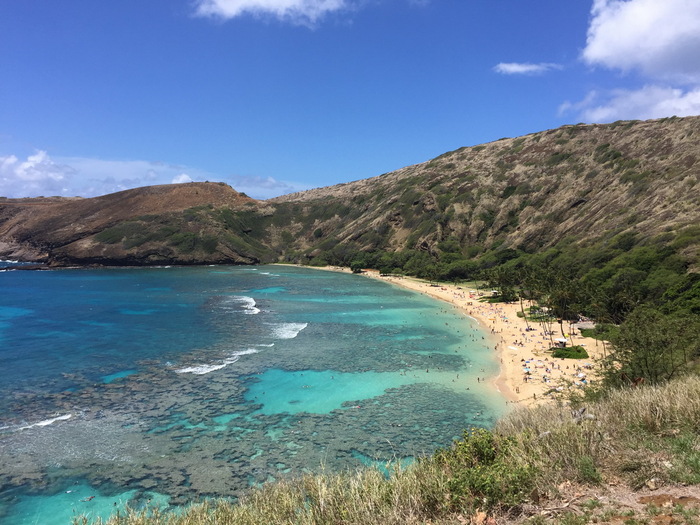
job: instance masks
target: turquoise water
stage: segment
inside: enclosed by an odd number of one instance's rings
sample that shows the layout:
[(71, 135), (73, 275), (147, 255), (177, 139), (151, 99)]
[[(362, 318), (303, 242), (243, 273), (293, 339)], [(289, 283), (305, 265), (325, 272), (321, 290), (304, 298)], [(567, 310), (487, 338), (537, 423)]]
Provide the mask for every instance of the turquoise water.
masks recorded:
[(471, 320), (445, 304), (366, 277), (292, 267), (272, 266), (30, 271), (0, 272), (0, 523), (11, 525), (67, 523), (76, 512), (103, 517), (128, 505), (139, 508), (176, 506), (210, 496), (235, 497), (253, 485), (318, 469), (322, 464), (332, 470), (410, 461), (412, 457), (449, 444), (465, 428), (490, 425), (505, 410), (505, 402), (489, 383), (476, 380), (498, 373), (492, 345)]

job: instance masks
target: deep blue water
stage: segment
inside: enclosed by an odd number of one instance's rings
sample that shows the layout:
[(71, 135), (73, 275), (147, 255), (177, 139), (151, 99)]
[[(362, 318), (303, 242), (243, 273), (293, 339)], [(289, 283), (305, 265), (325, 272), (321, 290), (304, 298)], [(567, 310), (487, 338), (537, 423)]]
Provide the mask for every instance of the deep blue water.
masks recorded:
[(283, 266), (31, 271), (0, 272), (0, 522), (10, 525), (69, 523), (75, 513), (104, 516), (126, 505), (176, 505), (210, 496), (236, 496), (250, 486), (320, 468), (342, 469), (404, 460), (449, 444), (465, 427), (490, 426), (506, 405), (489, 382), (477, 382), (476, 378), (494, 376), (498, 367), (490, 343), (471, 320), (447, 305), (406, 290), (360, 276)]

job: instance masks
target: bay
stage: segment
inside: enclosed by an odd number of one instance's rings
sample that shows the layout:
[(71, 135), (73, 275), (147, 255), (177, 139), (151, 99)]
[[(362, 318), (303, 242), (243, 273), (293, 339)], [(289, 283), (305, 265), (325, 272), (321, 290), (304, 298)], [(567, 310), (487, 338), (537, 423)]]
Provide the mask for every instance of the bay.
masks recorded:
[(469, 317), (445, 304), (404, 289), (355, 275), (276, 265), (255, 267), (204, 267), (80, 269), (0, 272), (0, 521), (9, 525), (69, 523), (74, 514), (104, 517), (123, 507), (176, 506), (208, 497), (236, 497), (251, 486), (325, 468), (339, 470), (401, 462), (450, 444), (466, 428), (491, 425), (503, 413), (506, 403), (487, 379), (499, 371), (491, 341)]

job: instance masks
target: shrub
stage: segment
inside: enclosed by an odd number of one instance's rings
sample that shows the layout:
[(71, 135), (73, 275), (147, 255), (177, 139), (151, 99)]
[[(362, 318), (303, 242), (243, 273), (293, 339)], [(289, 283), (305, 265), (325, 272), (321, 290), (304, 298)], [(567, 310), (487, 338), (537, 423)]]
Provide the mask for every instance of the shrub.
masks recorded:
[(178, 248), (181, 252), (185, 253), (189, 253), (193, 251), (197, 242), (197, 235), (193, 233), (189, 232), (181, 232), (172, 236), (170, 240), (170, 244)]
[(490, 508), (516, 505), (525, 501), (534, 486), (535, 469), (512, 455), (515, 440), (484, 429), (472, 429), (470, 433), (465, 431), (463, 439), (454, 443), (453, 448), (438, 451), (435, 456), (436, 463), (445, 470), (448, 476), (449, 500), (454, 510), (463, 509)]
[(99, 242), (110, 244), (115, 244), (130, 236), (142, 234), (143, 227), (139, 221), (126, 221), (106, 229), (96, 234), (95, 239)]
[(547, 166), (553, 166), (561, 163), (569, 159), (572, 155), (572, 153), (562, 152), (558, 152), (550, 155), (550, 156), (546, 161)]
[(587, 359), (589, 356), (585, 349), (581, 346), (573, 346), (566, 348), (553, 348), (552, 356), (556, 358)]
[(115, 244), (119, 242), (123, 239), (124, 235), (123, 230), (116, 228), (111, 228), (104, 230), (95, 235), (95, 239), (99, 242), (107, 244)]
[(201, 242), (202, 248), (206, 253), (211, 254), (215, 252), (218, 245), (218, 240), (216, 236), (212, 235), (208, 235), (203, 237)]
[(581, 329), (581, 336), (589, 338), (594, 338), (600, 340), (609, 340), (615, 337), (618, 333), (619, 329), (616, 325), (604, 323), (597, 323), (594, 328), (590, 329)]

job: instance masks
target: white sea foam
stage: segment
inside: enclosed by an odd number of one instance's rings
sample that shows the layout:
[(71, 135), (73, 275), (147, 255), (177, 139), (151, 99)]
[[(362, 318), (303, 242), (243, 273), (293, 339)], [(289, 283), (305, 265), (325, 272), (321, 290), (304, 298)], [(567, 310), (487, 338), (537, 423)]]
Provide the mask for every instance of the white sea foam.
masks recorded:
[(204, 375), (223, 368), (238, 361), (241, 356), (258, 353), (258, 350), (251, 348), (248, 349), (232, 352), (229, 357), (215, 364), (205, 364), (186, 367), (175, 370), (176, 373), (180, 374), (189, 373), (197, 375)]
[(256, 306), (256, 302), (253, 298), (245, 296), (233, 296), (224, 301), (223, 309), (229, 309), (227, 303), (235, 303), (237, 307), (239, 304), (242, 308), (243, 313), (248, 314), (257, 314), (261, 312)]
[(300, 332), (308, 326), (308, 323), (283, 323), (279, 324), (273, 325), (273, 334), (275, 338), (282, 339), (292, 339), (296, 337)]
[(227, 364), (220, 364), (216, 365), (200, 365), (182, 368), (174, 371), (179, 374), (190, 373), (197, 375), (203, 375), (223, 368), (227, 366)]
[(234, 352), (230, 355), (237, 357), (244, 355), (254, 354), (260, 352), (254, 348), (250, 348), (248, 349)]
[(59, 416), (53, 418), (44, 420), (28, 425), (18, 428), (18, 430), (24, 430), (36, 427), (44, 427), (52, 424), (58, 421), (63, 421), (72, 418), (72, 414), (67, 414)]

